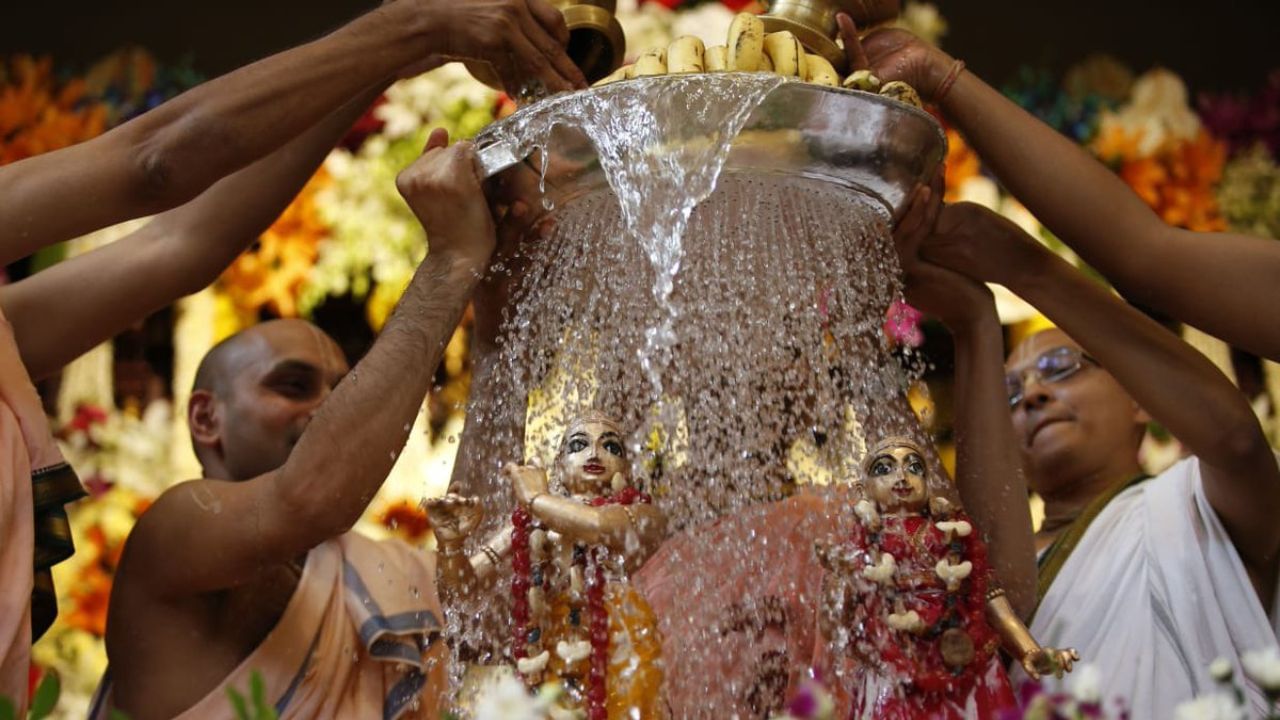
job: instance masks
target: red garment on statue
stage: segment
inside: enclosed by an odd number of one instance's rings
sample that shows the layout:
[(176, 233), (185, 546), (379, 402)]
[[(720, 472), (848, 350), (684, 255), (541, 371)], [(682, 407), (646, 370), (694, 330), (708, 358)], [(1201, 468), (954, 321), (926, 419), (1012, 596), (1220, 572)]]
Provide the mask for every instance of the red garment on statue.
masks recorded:
[[(999, 639), (986, 620), (985, 607), (990, 570), (985, 546), (975, 530), (965, 537), (948, 537), (924, 516), (885, 517), (880, 532), (870, 532), (859, 523), (850, 540), (856, 551), (851, 571), (855, 592), (849, 603), (850, 656), (841, 659), (842, 695), (847, 693), (851, 718), (992, 718), (999, 710), (1017, 705), (997, 653)], [(958, 672), (943, 662), (942, 633), (953, 628), (962, 630), (974, 647), (974, 658)], [(950, 592), (935, 568), (944, 558), (954, 564), (971, 561), (973, 570), (956, 591)], [(893, 580), (883, 586), (863, 577), (862, 570), (880, 560), (877, 551), (893, 555), (896, 565)], [(888, 615), (916, 611), (925, 629), (922, 633), (895, 630), (888, 625)], [(969, 520), (958, 513), (952, 520)]]

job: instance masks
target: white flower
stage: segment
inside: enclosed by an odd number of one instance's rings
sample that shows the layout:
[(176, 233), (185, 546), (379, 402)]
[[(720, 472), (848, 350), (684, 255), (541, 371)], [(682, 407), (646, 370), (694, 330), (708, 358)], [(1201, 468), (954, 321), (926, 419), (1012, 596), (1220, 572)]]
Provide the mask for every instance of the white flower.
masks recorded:
[(557, 655), (563, 659), (567, 665), (571, 666), (591, 655), (591, 645), (589, 641), (583, 640), (582, 641), (572, 642), (561, 641), (557, 643), (556, 651)]
[(1066, 681), (1066, 689), (1078, 703), (1096, 704), (1101, 702), (1101, 686), (1102, 674), (1095, 664), (1083, 664), (1076, 667), (1074, 672), (1069, 675)]
[(1210, 664), (1208, 669), (1211, 677), (1216, 681), (1220, 683), (1228, 682), (1232, 677), (1234, 673), (1234, 669), (1229, 660), (1223, 657), (1219, 657)]
[(1242, 665), (1246, 676), (1269, 694), (1280, 693), (1280, 651), (1273, 645), (1263, 650), (1246, 652), (1242, 657)]
[(1187, 89), (1184, 82), (1174, 73), (1163, 69), (1155, 69), (1145, 74), (1133, 84), (1131, 101), (1114, 113), (1103, 113), (1101, 132), (1108, 132), (1116, 125), (1125, 133), (1139, 136), (1138, 152), (1141, 157), (1149, 157), (1170, 143), (1195, 138), (1201, 127), (1199, 118), (1189, 105)]
[(1175, 720), (1247, 720), (1246, 710), (1230, 695), (1223, 693), (1214, 693), (1179, 704), (1175, 710)]
[(548, 650), (544, 650), (536, 656), (532, 657), (521, 658), (517, 660), (517, 669), (523, 675), (528, 675), (540, 672), (544, 669), (548, 662), (550, 656)]
[(542, 720), (545, 716), (547, 703), (540, 698), (532, 696), (521, 682), (511, 674), (501, 674), (481, 688), (477, 695), (474, 713), (475, 720)]
[(953, 532), (957, 537), (968, 537), (972, 532), (972, 526), (969, 522), (962, 520), (957, 521), (940, 521), (934, 524), (944, 535), (947, 542), (951, 542)]
[(892, 613), (887, 616), (887, 623), (891, 629), (908, 632), (918, 632), (924, 628), (924, 622), (916, 611), (911, 610), (904, 613)]
[(874, 504), (870, 501), (864, 499), (855, 504), (854, 510), (855, 515), (866, 525), (873, 528), (877, 526), (879, 522), (879, 516)]
[(896, 22), (897, 26), (904, 28), (931, 44), (937, 44), (941, 37), (946, 34), (948, 28), (947, 23), (940, 13), (937, 7), (931, 3), (917, 2), (907, 2), (900, 16)]
[(962, 581), (970, 575), (972, 571), (972, 561), (965, 561), (958, 564), (951, 564), (945, 559), (939, 561), (935, 567), (935, 571), (938, 577), (946, 582), (949, 591), (954, 591), (958, 589)]
[(879, 562), (873, 566), (864, 567), (862, 573), (864, 577), (874, 582), (882, 584), (886, 583), (892, 578), (896, 568), (896, 562), (894, 556), (888, 553), (882, 553)]

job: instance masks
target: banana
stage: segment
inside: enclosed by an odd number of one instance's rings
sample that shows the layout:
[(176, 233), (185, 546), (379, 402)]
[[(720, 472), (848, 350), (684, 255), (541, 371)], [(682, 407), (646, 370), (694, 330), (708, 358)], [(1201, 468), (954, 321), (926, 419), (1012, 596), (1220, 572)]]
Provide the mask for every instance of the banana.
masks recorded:
[(635, 77), (641, 77), (663, 75), (668, 71), (664, 60), (665, 50), (649, 50), (642, 54), (636, 61), (634, 65), (634, 71)]
[(923, 104), (917, 92), (907, 83), (900, 81), (892, 81), (884, 85), (880, 90), (879, 94), (922, 109)]
[(600, 87), (618, 81), (626, 79), (630, 77), (628, 73), (632, 72), (634, 66), (630, 65), (624, 65), (609, 75), (599, 80), (592, 85), (594, 87)]
[(707, 72), (720, 72), (728, 70), (728, 61), (727, 56), (728, 48), (724, 45), (717, 45), (705, 49), (704, 54), (704, 70)]
[(823, 57), (815, 54), (807, 54), (806, 59), (806, 74), (803, 79), (808, 82), (824, 86), (837, 87), (840, 83), (839, 75), (830, 62)]
[(806, 60), (804, 48), (795, 36), (787, 30), (769, 34), (764, 38), (764, 51), (769, 57), (777, 74), (804, 78), (806, 73)]
[(682, 36), (673, 41), (668, 47), (667, 54), (667, 71), (672, 74), (681, 73), (699, 73), (704, 71), (704, 43), (698, 38), (694, 36)]
[(845, 88), (873, 92), (878, 92), (881, 85), (880, 79), (873, 74), (870, 70), (857, 70), (848, 76), (841, 85)]
[(774, 65), (768, 54), (762, 54), (760, 57), (760, 61), (756, 71), (763, 72), (767, 72), (771, 73), (774, 72)]
[(750, 13), (739, 13), (734, 19), (730, 26), (728, 38), (727, 65), (729, 70), (752, 72), (758, 70), (765, 40), (763, 24), (759, 17)]

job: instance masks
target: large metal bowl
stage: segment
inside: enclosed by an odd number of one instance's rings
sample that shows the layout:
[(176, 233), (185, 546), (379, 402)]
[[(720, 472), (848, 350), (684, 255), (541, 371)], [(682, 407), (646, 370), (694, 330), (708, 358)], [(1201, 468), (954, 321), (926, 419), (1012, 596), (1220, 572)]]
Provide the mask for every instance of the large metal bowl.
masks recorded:
[[(788, 81), (775, 88), (754, 111), (732, 144), (723, 172), (734, 173), (793, 175), (830, 182), (876, 197), (895, 218), (914, 189), (931, 178), (946, 154), (946, 140), (940, 124), (925, 111), (875, 94)], [(546, 195), (557, 206), (608, 185), (591, 140), (581, 130), (564, 123), (553, 130), (547, 149)], [(522, 116), (536, 109), (534, 105), (486, 128), (477, 139), (478, 155), (487, 177), (527, 160), (528, 138), (518, 137)], [(580, 92), (626, 92), (628, 88), (688, 93), (691, 77), (715, 77), (682, 75), (638, 78)], [(696, 102), (696, 93), (689, 92), (691, 102)]]

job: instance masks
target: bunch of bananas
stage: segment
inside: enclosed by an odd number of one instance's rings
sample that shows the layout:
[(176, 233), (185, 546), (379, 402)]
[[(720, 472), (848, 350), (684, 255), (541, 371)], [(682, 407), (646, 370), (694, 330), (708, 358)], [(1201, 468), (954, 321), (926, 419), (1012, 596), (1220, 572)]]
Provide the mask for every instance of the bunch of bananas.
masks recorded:
[(730, 26), (727, 44), (708, 47), (696, 36), (683, 36), (674, 40), (668, 47), (646, 50), (631, 64), (625, 65), (595, 84), (599, 86), (626, 79), (669, 74), (716, 72), (771, 72), (819, 85), (875, 92), (918, 107), (922, 106), (919, 96), (908, 84), (898, 81), (883, 84), (868, 70), (858, 70), (843, 79), (829, 61), (819, 55), (808, 52), (795, 35), (786, 31), (765, 34), (762, 20), (754, 14), (740, 12)]

